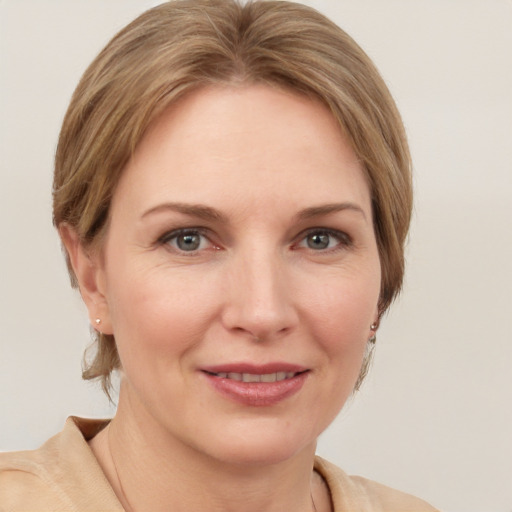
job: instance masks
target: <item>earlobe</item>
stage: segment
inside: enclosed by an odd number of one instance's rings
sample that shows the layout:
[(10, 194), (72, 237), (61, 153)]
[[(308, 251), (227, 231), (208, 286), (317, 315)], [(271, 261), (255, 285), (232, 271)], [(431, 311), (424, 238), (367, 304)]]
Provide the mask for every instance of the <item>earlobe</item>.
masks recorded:
[[(76, 277), (82, 298), (88, 310), (91, 324), (97, 330), (105, 334), (113, 334), (111, 325), (108, 305), (105, 288), (104, 271), (97, 255), (94, 255), (84, 247), (77, 233), (72, 227), (65, 223), (59, 226), (58, 230), (63, 244), (67, 252), (72, 267)], [(102, 319), (98, 323), (97, 319)]]
[(380, 323), (381, 313), (377, 310), (374, 315), (374, 320), (370, 326), (370, 336), (368, 340), (371, 344), (376, 342), (376, 333), (379, 327)]

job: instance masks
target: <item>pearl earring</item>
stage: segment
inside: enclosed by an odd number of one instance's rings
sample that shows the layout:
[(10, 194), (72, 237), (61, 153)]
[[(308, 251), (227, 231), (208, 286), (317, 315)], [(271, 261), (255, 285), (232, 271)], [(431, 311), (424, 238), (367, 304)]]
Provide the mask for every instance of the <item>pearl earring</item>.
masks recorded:
[(100, 318), (96, 318), (95, 321), (95, 322), (98, 326), (101, 322), (101, 319)]
[(376, 331), (378, 327), (378, 324), (375, 322), (371, 324), (370, 328), (372, 332), (372, 336), (370, 337), (368, 341), (373, 344), (376, 342)]

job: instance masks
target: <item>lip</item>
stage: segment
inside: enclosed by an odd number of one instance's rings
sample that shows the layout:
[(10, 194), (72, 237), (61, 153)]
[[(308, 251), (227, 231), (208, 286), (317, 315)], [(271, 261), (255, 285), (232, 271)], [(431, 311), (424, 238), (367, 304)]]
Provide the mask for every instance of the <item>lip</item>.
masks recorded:
[[(241, 405), (255, 407), (262, 407), (276, 405), (299, 392), (309, 375), (309, 370), (302, 366), (286, 363), (277, 362), (260, 365), (249, 363), (237, 363), (216, 365), (200, 368), (202, 373), (214, 390), (222, 396)], [(216, 375), (232, 373), (260, 375), (277, 373), (281, 372), (289, 374), (294, 372), (294, 376), (283, 380), (271, 382), (245, 382)]]
[(240, 373), (263, 374), (282, 372), (289, 373), (291, 372), (296, 373), (300, 373), (308, 370), (308, 368), (299, 365), (283, 362), (274, 362), (258, 365), (251, 363), (239, 362), (241, 363), (232, 363), (203, 367), (201, 369), (202, 371), (212, 373)]

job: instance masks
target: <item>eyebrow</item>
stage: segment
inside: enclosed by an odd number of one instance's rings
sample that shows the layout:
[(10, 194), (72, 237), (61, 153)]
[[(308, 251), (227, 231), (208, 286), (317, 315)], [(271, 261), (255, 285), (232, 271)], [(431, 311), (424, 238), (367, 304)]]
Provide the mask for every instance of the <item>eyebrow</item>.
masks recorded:
[(326, 215), (343, 211), (348, 210), (356, 212), (361, 214), (364, 219), (367, 220), (366, 214), (363, 209), (354, 203), (348, 202), (344, 202), (342, 203), (334, 203), (307, 208), (299, 212), (297, 216), (299, 220), (307, 220), (316, 217)]
[[(163, 203), (151, 208), (143, 213), (141, 219), (154, 214), (169, 211), (176, 212), (209, 221), (216, 221), (224, 223), (228, 223), (228, 217), (216, 209), (202, 204), (192, 204), (176, 202)], [(341, 203), (333, 203), (310, 207), (300, 211), (295, 217), (300, 221), (308, 220), (312, 218), (331, 214), (347, 210), (353, 211), (361, 214), (364, 219), (367, 220), (364, 210), (355, 203), (347, 202)]]
[(144, 212), (140, 218), (144, 218), (150, 215), (157, 213), (169, 211), (175, 212), (209, 221), (218, 221), (227, 223), (227, 217), (216, 209), (200, 204), (193, 204), (174, 202), (168, 202), (156, 206)]

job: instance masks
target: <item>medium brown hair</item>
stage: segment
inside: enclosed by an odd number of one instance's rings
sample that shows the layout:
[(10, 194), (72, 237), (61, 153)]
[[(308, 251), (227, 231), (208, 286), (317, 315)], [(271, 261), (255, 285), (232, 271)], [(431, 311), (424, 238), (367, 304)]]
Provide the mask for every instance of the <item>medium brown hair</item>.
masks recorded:
[[(301, 93), (324, 103), (336, 118), (364, 168), (371, 192), (374, 226), (382, 271), (379, 308), (382, 315), (401, 288), (404, 270), (404, 246), (412, 210), (412, 194), (409, 151), (400, 116), (385, 84), (370, 59), (346, 33), (324, 16), (311, 8), (291, 2), (258, 0), (244, 4), (234, 0), (173, 0), (147, 11), (119, 32), (86, 70), (73, 95), (62, 126), (56, 156), (53, 195), (53, 219), (56, 226), (66, 223), (73, 228), (84, 246), (99, 246), (106, 230), (111, 200), (124, 167), (150, 124), (164, 110), (192, 90), (210, 85), (265, 84)], [(84, 379), (100, 378), (104, 389), (108, 392), (111, 372), (120, 366), (114, 336), (97, 333), (97, 349), (95, 359), (86, 365), (83, 374)], [(68, 267), (73, 286), (78, 284), (67, 256)], [(368, 369), (364, 364), (357, 387)]]

